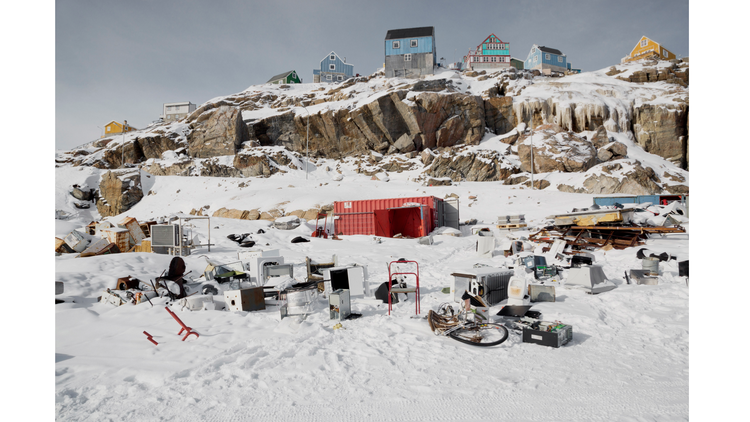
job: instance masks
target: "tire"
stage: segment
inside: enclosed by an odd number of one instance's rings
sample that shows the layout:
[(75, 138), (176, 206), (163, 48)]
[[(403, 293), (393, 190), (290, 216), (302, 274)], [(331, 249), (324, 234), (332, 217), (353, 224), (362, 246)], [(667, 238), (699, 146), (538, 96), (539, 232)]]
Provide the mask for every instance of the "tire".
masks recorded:
[(458, 341), (469, 345), (486, 347), (498, 345), (506, 341), (509, 335), (507, 328), (502, 325), (494, 323), (483, 323), (485, 324), (470, 325), (451, 332), (447, 335)]

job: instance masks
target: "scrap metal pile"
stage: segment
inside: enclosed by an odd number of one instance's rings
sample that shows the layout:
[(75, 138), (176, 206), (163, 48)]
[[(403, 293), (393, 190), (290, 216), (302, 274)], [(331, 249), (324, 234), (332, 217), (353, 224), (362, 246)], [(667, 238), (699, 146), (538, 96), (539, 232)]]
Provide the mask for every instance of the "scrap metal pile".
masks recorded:
[(594, 206), (582, 210), (574, 209), (572, 213), (548, 216), (553, 223), (528, 238), (532, 241), (552, 244), (556, 240), (563, 240), (575, 250), (595, 250), (601, 248), (623, 249), (641, 245), (652, 235), (659, 234), (686, 233), (680, 224), (688, 221), (685, 206), (676, 201), (666, 205), (636, 204), (605, 206)]

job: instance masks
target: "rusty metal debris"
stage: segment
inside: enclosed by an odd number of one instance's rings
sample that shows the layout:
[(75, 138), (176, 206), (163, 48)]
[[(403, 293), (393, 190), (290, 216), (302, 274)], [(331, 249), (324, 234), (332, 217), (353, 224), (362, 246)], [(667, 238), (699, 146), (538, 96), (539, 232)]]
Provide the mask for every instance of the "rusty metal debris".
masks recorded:
[(679, 226), (673, 227), (633, 227), (611, 226), (573, 226), (563, 229), (544, 229), (529, 236), (530, 240), (536, 242), (552, 243), (557, 239), (563, 240), (575, 250), (594, 250), (610, 245), (615, 249), (623, 249), (644, 244), (644, 240), (648, 239), (650, 235), (657, 234), (685, 233), (685, 229)]

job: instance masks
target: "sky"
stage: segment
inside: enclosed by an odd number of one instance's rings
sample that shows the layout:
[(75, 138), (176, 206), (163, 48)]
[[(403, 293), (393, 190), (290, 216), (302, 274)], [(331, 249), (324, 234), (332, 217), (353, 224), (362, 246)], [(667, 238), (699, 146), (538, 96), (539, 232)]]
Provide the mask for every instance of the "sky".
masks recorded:
[(354, 65), (354, 72), (368, 76), (384, 65), (384, 38), (389, 29), (435, 26), (437, 57), (449, 63), (459, 60), (492, 33), (510, 44), (511, 56), (524, 60), (534, 43), (562, 50), (574, 68), (590, 71), (618, 64), (644, 35), (657, 41), (680, 57), (689, 56), (689, 5), (687, 0), (631, 1), (599, 0), (515, 1), (406, 1), (310, 0), (243, 1), (229, 0), (199, 1), (149, 0), (111, 1), (58, 0), (54, 3), (55, 119), (55, 149), (68, 150), (101, 137), (106, 122), (127, 120), (129, 124), (141, 129), (161, 116), (163, 103), (189, 101), (199, 106), (210, 99), (240, 92), (251, 86), (265, 83), (271, 76), (295, 69), (306, 84), (313, 81), (312, 71), (331, 50)]

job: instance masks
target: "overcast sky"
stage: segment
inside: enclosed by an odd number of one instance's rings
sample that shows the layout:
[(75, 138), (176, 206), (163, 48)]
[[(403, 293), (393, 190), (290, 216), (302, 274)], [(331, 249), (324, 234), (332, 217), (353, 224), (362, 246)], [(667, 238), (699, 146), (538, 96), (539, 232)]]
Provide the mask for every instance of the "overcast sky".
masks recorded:
[(211, 1), (59, 0), (55, 3), (55, 40), (56, 148), (69, 149), (98, 138), (109, 120), (126, 121), (140, 129), (160, 116), (164, 102), (189, 101), (198, 105), (213, 98), (242, 91), (253, 85), (265, 83), (271, 76), (295, 69), (305, 83), (313, 81), (312, 71), (332, 49), (354, 66), (354, 72), (367, 76), (384, 65), (384, 38), (389, 29), (435, 26), (437, 57), (455, 62), (493, 33), (510, 46), (512, 56), (524, 60), (533, 44), (560, 49), (574, 68), (590, 71), (612, 66), (629, 53), (643, 35), (655, 40), (680, 57), (689, 56), (689, 9), (687, 0), (629, 0), (445, 1), (441, 0), (419, 1), (350, 1), (328, 0), (296, 1), (215, 0)]

